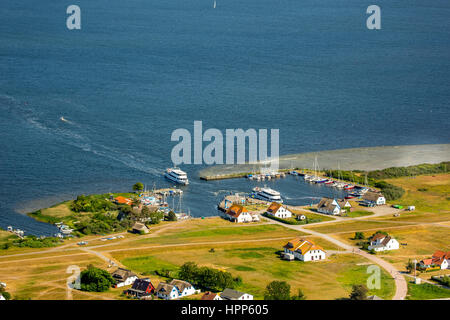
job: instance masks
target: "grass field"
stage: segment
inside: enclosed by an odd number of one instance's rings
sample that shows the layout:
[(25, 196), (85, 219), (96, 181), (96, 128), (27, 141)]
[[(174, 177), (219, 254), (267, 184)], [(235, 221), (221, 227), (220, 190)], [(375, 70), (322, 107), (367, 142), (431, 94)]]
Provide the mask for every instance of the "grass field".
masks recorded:
[(346, 215), (348, 217), (354, 218), (358, 217), (369, 216), (374, 214), (373, 212), (361, 210), (356, 210), (358, 211), (347, 212)]
[[(160, 268), (166, 268), (174, 271), (185, 262), (193, 261), (200, 265), (212, 267), (230, 272), (235, 276), (240, 275), (244, 283), (236, 289), (253, 294), (258, 300), (263, 297), (265, 287), (272, 280), (285, 280), (291, 285), (292, 293), (301, 288), (306, 295), (308, 299), (336, 299), (348, 297), (352, 284), (365, 284), (367, 280), (366, 267), (362, 266), (355, 267), (355, 264), (366, 262), (361, 258), (356, 256), (340, 254), (329, 257), (327, 261), (306, 263), (298, 261), (289, 262), (280, 259), (278, 253), (283, 243), (268, 243), (253, 245), (225, 246), (215, 247), (215, 253), (209, 252), (209, 248), (193, 248), (189, 249), (177, 248), (151, 251), (148, 256), (122, 257), (122, 253), (113, 253), (113, 257), (118, 258), (125, 266), (147, 275), (151, 275), (153, 270)], [(394, 290), (393, 279), (383, 272), (381, 289), (370, 292), (385, 298), (392, 297)]]
[[(448, 250), (450, 246), (449, 228), (432, 226), (412, 226), (405, 228), (399, 228), (390, 230), (386, 230), (389, 234), (399, 241), (400, 245), (400, 249), (387, 252), (381, 252), (376, 254), (396, 266), (398, 270), (405, 271), (405, 267), (409, 259), (413, 260), (416, 259), (419, 261), (432, 255), (437, 250)], [(354, 232), (352, 233), (344, 233), (333, 236), (345, 242), (355, 245), (362, 240), (353, 240)], [(364, 232), (364, 236), (367, 238), (372, 235), (374, 231)], [(426, 278), (428, 278), (432, 275), (428, 273), (422, 275)]]
[(398, 227), (406, 224), (397, 223), (372, 220), (361, 220), (359, 221), (347, 221), (334, 223), (330, 223), (322, 226), (318, 225), (304, 226), (307, 228), (318, 232), (325, 233), (333, 233), (358, 231), (371, 230), (381, 229), (385, 227), (389, 228), (390, 227)]
[(416, 207), (416, 212), (421, 213), (425, 212), (432, 213), (450, 213), (450, 174), (438, 174), (440, 175), (427, 176), (407, 177), (392, 179), (387, 179), (386, 181), (395, 185), (401, 186), (406, 191), (404, 195), (401, 199), (394, 201), (397, 204), (408, 206), (412, 205)]
[(411, 300), (426, 300), (435, 299), (450, 298), (450, 290), (432, 285), (427, 283), (424, 283), (419, 285), (409, 282), (408, 285), (408, 294), (406, 299)]

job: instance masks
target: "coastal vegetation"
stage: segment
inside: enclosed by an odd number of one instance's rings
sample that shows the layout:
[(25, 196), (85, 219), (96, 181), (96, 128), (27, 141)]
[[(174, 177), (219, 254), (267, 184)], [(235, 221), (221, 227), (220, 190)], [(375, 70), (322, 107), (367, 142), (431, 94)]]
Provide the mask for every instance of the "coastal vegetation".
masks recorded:
[(406, 177), (422, 175), (438, 174), (442, 173), (446, 173), (450, 172), (450, 162), (446, 161), (438, 164), (423, 164), (405, 167), (392, 167), (381, 170), (376, 170), (368, 172), (368, 178), (376, 180), (392, 178)]

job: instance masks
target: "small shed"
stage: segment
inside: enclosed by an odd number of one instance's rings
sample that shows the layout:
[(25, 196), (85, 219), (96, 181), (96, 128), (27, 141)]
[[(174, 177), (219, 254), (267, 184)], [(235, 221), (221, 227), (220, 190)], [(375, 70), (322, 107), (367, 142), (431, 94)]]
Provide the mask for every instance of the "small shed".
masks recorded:
[(410, 211), (414, 211), (415, 210), (415, 206), (408, 206), (408, 210)]
[(147, 226), (146, 225), (142, 223), (137, 222), (133, 225), (132, 230), (132, 232), (142, 234), (142, 233), (146, 234), (149, 233), (149, 230)]

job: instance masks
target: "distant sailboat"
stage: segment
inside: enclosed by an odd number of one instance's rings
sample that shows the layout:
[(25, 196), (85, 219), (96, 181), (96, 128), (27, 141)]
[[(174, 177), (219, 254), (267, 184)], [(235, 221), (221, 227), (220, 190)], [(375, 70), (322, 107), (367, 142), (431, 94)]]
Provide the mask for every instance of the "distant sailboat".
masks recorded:
[(216, 1), (214, 1), (214, 3), (213, 8), (216, 8)]
[(60, 118), (61, 121), (68, 122), (68, 120), (66, 120), (62, 115)]

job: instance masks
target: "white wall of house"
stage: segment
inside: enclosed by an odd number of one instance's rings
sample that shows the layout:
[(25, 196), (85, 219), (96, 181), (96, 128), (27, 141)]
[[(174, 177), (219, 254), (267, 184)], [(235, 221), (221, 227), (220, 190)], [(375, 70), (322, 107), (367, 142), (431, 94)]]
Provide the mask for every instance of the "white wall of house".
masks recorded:
[(399, 249), (399, 244), (397, 240), (392, 238), (385, 246), (379, 247), (375, 247), (378, 245), (382, 242), (383, 239), (378, 239), (377, 241), (373, 242), (371, 242), (371, 244), (368, 248), (369, 250), (373, 250), (372, 249), (378, 252), (381, 251), (395, 250)]
[(378, 197), (378, 198), (376, 202), (377, 205), (382, 205), (386, 204), (386, 199), (382, 196)]
[(291, 250), (284, 248), (284, 252), (288, 253), (293, 254), (296, 259), (303, 261), (313, 261), (322, 260), (326, 259), (326, 253), (322, 250), (311, 250), (307, 252), (303, 256), (301, 253), (297, 251), (291, 251)]
[(247, 212), (243, 212), (238, 216), (237, 221), (238, 223), (247, 222), (252, 222), (253, 219), (251, 215)]
[(176, 290), (175, 286), (169, 294), (167, 294), (159, 292), (157, 292), (157, 296), (162, 299), (169, 300), (177, 299), (179, 297), (179, 293), (177, 289)]
[(182, 297), (192, 295), (196, 293), (196, 289), (192, 286), (188, 288), (186, 288), (180, 293), (180, 297)]
[(253, 295), (252, 295), (245, 293), (237, 300), (253, 300)]
[(446, 260), (444, 259), (441, 265), (441, 269), (449, 269), (449, 267), (450, 261), (448, 260)]
[(268, 214), (270, 214), (276, 217), (281, 218), (288, 218), (292, 217), (292, 212), (284, 207), (280, 207), (275, 213), (275, 214), (268, 212)]
[(137, 278), (138, 280), (138, 277), (136, 276), (131, 277), (127, 278), (124, 282), (117, 283), (116, 287), (124, 287), (122, 286), (132, 285)]
[(341, 209), (337, 204), (332, 211), (330, 211), (325, 208), (319, 208), (316, 210), (320, 213), (322, 213), (332, 215), (337, 215), (341, 213)]

